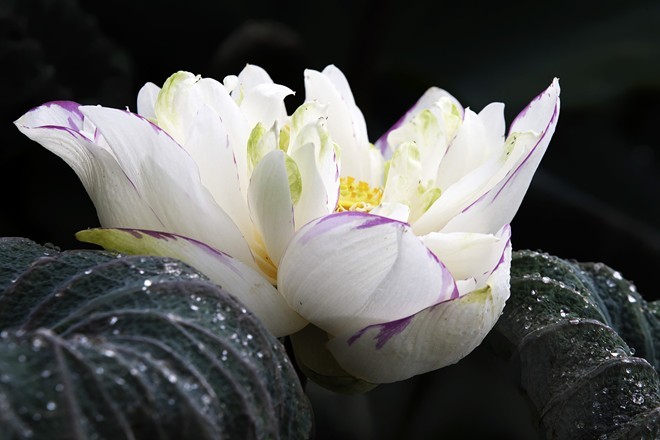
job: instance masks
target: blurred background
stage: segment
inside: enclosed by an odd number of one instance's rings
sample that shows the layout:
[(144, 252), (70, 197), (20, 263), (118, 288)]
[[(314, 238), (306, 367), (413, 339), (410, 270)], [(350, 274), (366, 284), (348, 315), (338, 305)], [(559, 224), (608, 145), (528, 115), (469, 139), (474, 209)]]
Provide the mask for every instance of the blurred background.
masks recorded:
[[(23, 236), (66, 249), (84, 247), (72, 237), (77, 230), (98, 225), (94, 209), (73, 172), (58, 158), (20, 135), (12, 123), (27, 110), (46, 101), (68, 99), (84, 103), (135, 109), (136, 92), (148, 80), (160, 85), (173, 71), (185, 70), (219, 79), (239, 72), (247, 62), (265, 67), (274, 80), (299, 92), (286, 103), (294, 109), (304, 98), (303, 71), (307, 67), (319, 70), (332, 63), (344, 70), (366, 119), (371, 140), (377, 139), (429, 86), (441, 86), (477, 112), (490, 101), (505, 102), (508, 122), (557, 76), (562, 82), (562, 109), (557, 131), (514, 223), (514, 249), (540, 249), (564, 258), (605, 262), (636, 283), (639, 291), (649, 300), (660, 297), (654, 272), (660, 267), (660, 31), (660, 3), (654, 0), (582, 2), (558, 0), (551, 3), (489, 2), (477, 7), (471, 2), (366, 0), (326, 2), (204, 1), (0, 0), (0, 236)], [(492, 438), (528, 439), (531, 422), (523, 400), (497, 388), (480, 388), (471, 367), (488, 380), (500, 367), (485, 347), (459, 364), (415, 381), (378, 388), (364, 397), (343, 399), (309, 388), (318, 403), (319, 438), (331, 438), (347, 426), (361, 438), (403, 438), (414, 432), (417, 438), (434, 438), (451, 431), (451, 438), (481, 438), (461, 435), (465, 428), (480, 429), (473, 419), (475, 413), (493, 411), (483, 423)], [(492, 436), (495, 420), (504, 423), (500, 437)], [(367, 414), (361, 424), (345, 414)], [(418, 420), (436, 419), (432, 429)], [(339, 415), (326, 409), (341, 407)]]

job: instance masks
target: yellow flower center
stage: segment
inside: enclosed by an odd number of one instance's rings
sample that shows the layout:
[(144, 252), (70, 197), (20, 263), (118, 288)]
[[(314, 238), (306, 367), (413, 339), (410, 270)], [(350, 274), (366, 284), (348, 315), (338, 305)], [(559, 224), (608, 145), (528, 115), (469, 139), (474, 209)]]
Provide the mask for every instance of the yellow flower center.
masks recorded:
[(353, 177), (349, 176), (340, 178), (340, 188), (339, 199), (336, 212), (355, 211), (368, 212), (380, 204), (383, 192), (382, 188), (371, 188), (368, 183), (362, 181), (358, 181)]

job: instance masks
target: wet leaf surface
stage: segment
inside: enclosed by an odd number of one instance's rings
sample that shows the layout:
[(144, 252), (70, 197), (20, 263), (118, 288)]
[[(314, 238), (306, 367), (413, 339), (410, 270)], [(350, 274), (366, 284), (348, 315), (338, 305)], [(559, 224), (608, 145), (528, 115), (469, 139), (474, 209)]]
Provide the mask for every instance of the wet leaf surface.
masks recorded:
[(34, 438), (39, 439), (190, 439), (307, 438), (311, 430), (311, 408), (281, 344), (241, 304), (186, 265), (173, 259), (135, 256), (118, 256), (106, 252), (85, 250), (60, 252), (24, 239), (0, 238), (0, 439)]
[(601, 263), (575, 263), (533, 251), (516, 252), (512, 264), (511, 295), (504, 312), (496, 327), (496, 335), (505, 342), (504, 346), (516, 370), (520, 384), (536, 410), (541, 433), (548, 439), (602, 439), (657, 438), (660, 434), (660, 385), (657, 369), (660, 364), (660, 323), (657, 302), (646, 302), (631, 283), (614, 270)]

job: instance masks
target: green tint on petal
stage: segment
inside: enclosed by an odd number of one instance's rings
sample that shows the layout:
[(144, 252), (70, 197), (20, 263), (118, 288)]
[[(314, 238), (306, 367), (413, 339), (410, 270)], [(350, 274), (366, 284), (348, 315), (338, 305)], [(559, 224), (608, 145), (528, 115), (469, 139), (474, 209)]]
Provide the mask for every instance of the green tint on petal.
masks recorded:
[(201, 77), (185, 71), (178, 71), (172, 75), (167, 79), (159, 93), (154, 106), (154, 111), (160, 127), (166, 127), (170, 130), (177, 125), (178, 117), (174, 107), (174, 101), (182, 88), (188, 87), (198, 81)]
[(276, 136), (273, 129), (269, 130), (259, 121), (252, 130), (248, 139), (247, 146), (248, 168), (251, 172), (264, 156), (275, 149), (277, 142)]
[(418, 217), (429, 209), (432, 204), (439, 198), (442, 192), (440, 188), (436, 187), (426, 188), (420, 183), (418, 190), (421, 194), (419, 207), (421, 212), (416, 216)]
[(294, 205), (297, 203), (300, 198), (302, 191), (302, 179), (297, 165), (295, 161), (289, 156), (285, 154), (284, 156), (285, 160), (285, 165), (288, 177), (291, 199)]
[(279, 149), (285, 152), (287, 152), (289, 147), (290, 141), (290, 137), (291, 127), (288, 125), (286, 125), (280, 129), (279, 136), (279, 146), (278, 144)]
[(97, 228), (93, 229), (81, 230), (74, 235), (79, 241), (96, 244), (104, 248), (104, 249), (132, 255), (149, 255), (166, 256), (181, 259), (181, 255), (174, 255), (171, 248), (162, 245), (166, 240), (159, 239), (142, 233), (134, 233), (128, 230), (104, 228)]

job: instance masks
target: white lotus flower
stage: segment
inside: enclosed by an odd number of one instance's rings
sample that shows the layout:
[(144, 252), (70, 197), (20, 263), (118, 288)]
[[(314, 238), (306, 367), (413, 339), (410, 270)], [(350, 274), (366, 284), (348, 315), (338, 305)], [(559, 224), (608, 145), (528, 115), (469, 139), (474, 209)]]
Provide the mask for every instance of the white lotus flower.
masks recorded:
[(77, 172), (96, 206), (103, 229), (81, 231), (78, 238), (125, 252), (174, 256), (191, 264), (243, 301), (277, 336), (291, 334), (299, 364), (315, 379), (330, 385), (335, 378), (353, 377), (369, 383), (398, 381), (458, 361), (476, 347), (495, 324), (508, 297), (511, 248), (509, 226), (554, 131), (559, 111), (559, 87), (557, 79), (515, 119), (506, 138), (502, 104), (491, 104), (476, 114), (440, 89), (432, 88), (374, 146), (368, 142), (366, 124), (342, 72), (330, 65), (323, 72), (305, 71), (306, 103), (288, 118), (282, 102), (289, 89), (273, 83), (263, 70), (249, 65), (238, 77), (226, 77), (223, 84), (181, 72), (172, 76), (161, 89), (148, 83), (138, 96), (138, 113), (66, 103), (50, 103), (32, 110), (15, 122), (21, 131), (63, 158)]

